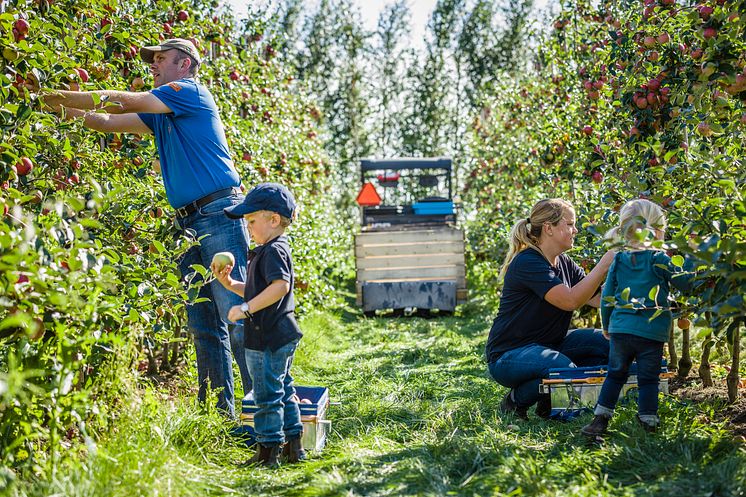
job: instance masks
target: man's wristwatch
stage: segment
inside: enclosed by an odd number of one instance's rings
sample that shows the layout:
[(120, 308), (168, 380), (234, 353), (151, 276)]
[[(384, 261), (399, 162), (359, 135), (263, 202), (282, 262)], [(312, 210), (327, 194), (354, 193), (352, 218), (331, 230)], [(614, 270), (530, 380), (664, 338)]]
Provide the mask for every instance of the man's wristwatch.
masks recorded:
[(253, 318), (253, 314), (250, 311), (249, 305), (246, 301), (240, 305), (240, 310), (242, 311), (246, 318), (251, 319)]

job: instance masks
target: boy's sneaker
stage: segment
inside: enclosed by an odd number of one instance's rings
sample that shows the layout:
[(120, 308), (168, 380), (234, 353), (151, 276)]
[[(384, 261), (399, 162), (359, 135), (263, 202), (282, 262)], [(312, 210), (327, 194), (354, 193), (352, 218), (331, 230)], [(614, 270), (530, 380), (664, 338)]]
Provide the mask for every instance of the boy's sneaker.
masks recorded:
[(528, 408), (519, 406), (511, 397), (511, 390), (505, 397), (502, 401), (499, 406), (499, 411), (504, 414), (513, 414), (519, 418), (523, 420), (528, 420), (528, 416), (527, 414)]
[(654, 433), (657, 431), (658, 425), (657, 423), (654, 424), (641, 420), (638, 414), (636, 417), (638, 421), (645, 431), (649, 433)]
[(585, 426), (581, 430), (581, 434), (587, 437), (596, 438), (601, 436), (606, 433), (610, 419), (610, 417), (606, 415), (595, 415), (595, 416), (591, 423)]

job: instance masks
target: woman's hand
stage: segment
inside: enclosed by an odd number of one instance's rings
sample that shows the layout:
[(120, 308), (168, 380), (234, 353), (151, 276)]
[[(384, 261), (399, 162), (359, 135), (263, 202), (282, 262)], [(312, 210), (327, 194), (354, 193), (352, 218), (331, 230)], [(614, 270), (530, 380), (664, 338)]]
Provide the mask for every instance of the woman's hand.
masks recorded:
[(597, 267), (605, 272), (607, 272), (610, 266), (613, 261), (617, 251), (616, 249), (610, 249), (605, 253), (599, 261), (596, 267)]
[(605, 339), (610, 340), (610, 335), (608, 331), (607, 330), (603, 330), (602, 333)]

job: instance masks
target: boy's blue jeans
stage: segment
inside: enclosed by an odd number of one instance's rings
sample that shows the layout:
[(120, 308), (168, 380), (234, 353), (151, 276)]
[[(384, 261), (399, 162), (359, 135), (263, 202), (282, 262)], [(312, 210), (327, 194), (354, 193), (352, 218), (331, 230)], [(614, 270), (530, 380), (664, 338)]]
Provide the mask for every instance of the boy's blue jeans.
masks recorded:
[(246, 359), (251, 376), (254, 380), (254, 400), (258, 409), (254, 416), (254, 427), (256, 441), (263, 445), (274, 445), (283, 443), (287, 439), (294, 438), (301, 435), (303, 430), (298, 403), (293, 398), (296, 394), (290, 369), (296, 348), (299, 341), (295, 340), (273, 352), (268, 348), (261, 351), (245, 349)]
[(612, 415), (622, 389), (627, 380), (630, 366), (635, 359), (637, 363), (638, 397), (638, 413), (640, 420), (649, 424), (658, 424), (659, 375), (663, 353), (663, 343), (634, 335), (612, 332), (610, 342), (609, 371), (601, 390), (594, 414)]
[[(229, 323), (226, 318), (230, 308), (241, 303), (243, 298), (223, 287), (217, 279), (199, 289), (198, 297), (210, 300), (187, 305), (188, 327), (194, 339), (196, 353), (199, 387), (198, 398), (201, 403), (205, 401), (208, 387), (217, 391), (217, 406), (231, 417), (235, 417), (234, 385), (231, 352), (232, 351), (240, 371), (244, 394), (251, 390), (252, 384), (245, 360), (242, 323)], [(245, 221), (228, 219), (222, 209), (243, 202), (243, 195), (232, 195), (211, 202), (192, 214), (178, 220), (178, 226), (201, 244), (190, 248), (178, 262), (182, 277), (189, 281), (196, 281), (201, 278), (190, 266), (197, 264), (209, 269), (213, 254), (224, 251), (231, 252), (235, 258), (235, 265), (230, 277), (244, 282), (246, 278), (248, 243)]]
[(603, 337), (601, 330), (587, 329), (570, 330), (556, 349), (536, 344), (531, 344), (505, 352), (500, 358), (488, 365), (491, 376), (500, 384), (511, 388), (513, 400), (521, 407), (529, 407), (538, 401), (540, 380), (548, 377), (549, 369), (582, 366), (607, 365), (609, 351), (609, 342)]

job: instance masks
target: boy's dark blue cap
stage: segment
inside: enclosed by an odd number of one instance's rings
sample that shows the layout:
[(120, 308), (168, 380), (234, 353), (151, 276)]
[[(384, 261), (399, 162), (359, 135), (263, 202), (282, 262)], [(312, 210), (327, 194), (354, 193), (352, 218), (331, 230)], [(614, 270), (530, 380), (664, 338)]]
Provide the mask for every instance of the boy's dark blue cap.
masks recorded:
[(284, 217), (292, 220), (296, 205), (294, 197), (287, 187), (276, 183), (261, 183), (250, 190), (242, 203), (229, 208), (224, 209), (225, 214), (230, 218), (237, 219), (242, 217), (247, 214), (259, 211), (268, 211), (277, 213)]

